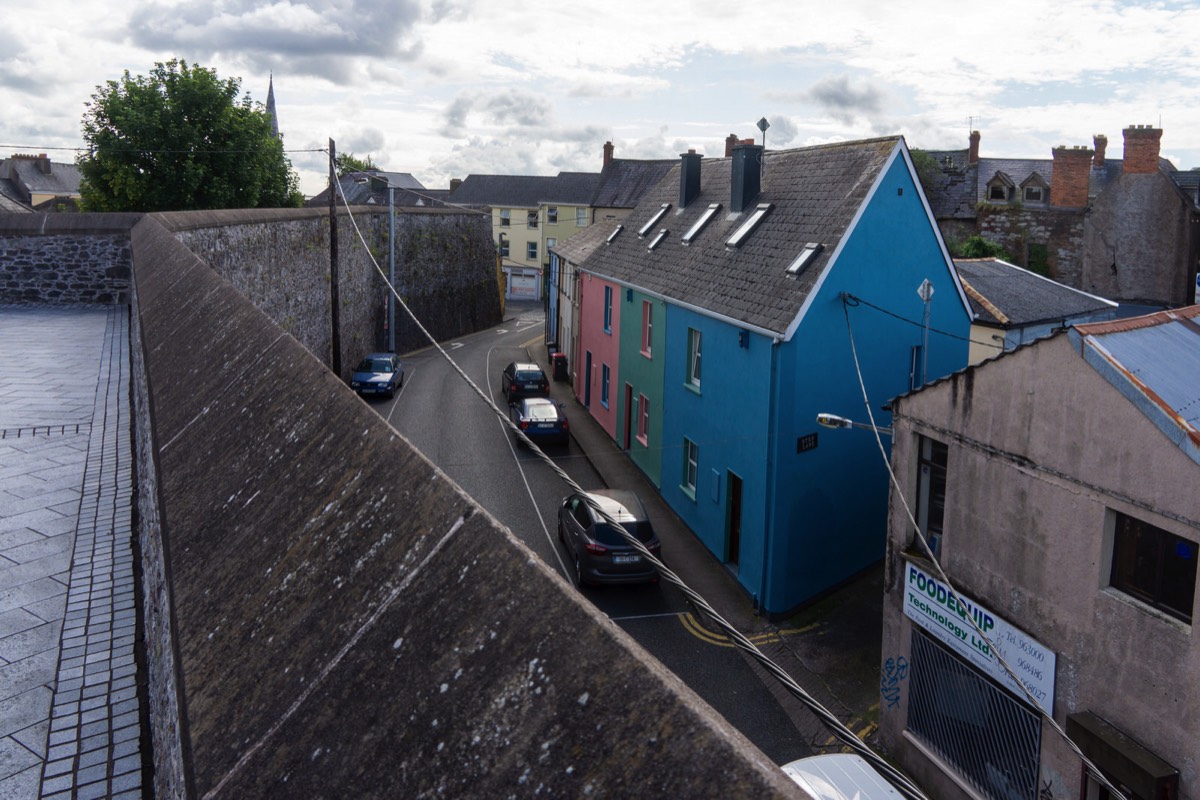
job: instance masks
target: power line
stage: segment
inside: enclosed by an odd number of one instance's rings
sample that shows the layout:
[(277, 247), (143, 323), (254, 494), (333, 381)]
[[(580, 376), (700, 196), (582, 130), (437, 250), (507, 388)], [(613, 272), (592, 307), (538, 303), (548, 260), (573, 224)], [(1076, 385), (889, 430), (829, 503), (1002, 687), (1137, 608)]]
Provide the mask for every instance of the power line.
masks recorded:
[(400, 296), (373, 255), (347, 203), (339, 180), (338, 189), (356, 234), (377, 271), (400, 306), (451, 367), (490, 408), (499, 420), (505, 425), (574, 492), (580, 494), (599, 515), (650, 563), (655, 567), (662, 579), (676, 586), (737, 646), (783, 684), (789, 693), (815, 714), (834, 736), (869, 762), (911, 800), (929, 800), (920, 788), (903, 773), (869, 748), (847, 727), (805, 690), (784, 670), (758, 649), (756, 645), (727, 621), (701, 596), (672, 571), (639, 540), (591, 498), (585, 490), (580, 486), (532, 441), (457, 364), (428, 331)]
[[(848, 310), (851, 304), (843, 296), (843, 309), (855, 367), (867, 415), (892, 485), (924, 553), (932, 562), (938, 577), (955, 597), (960, 596), (958, 590), (949, 579), (928, 543), (908, 503), (904, 492), (893, 470), (878, 427), (875, 422), (858, 357)], [(1028, 689), (971, 613), (963, 617), (971, 626), (981, 641), (985, 642), (1000, 665), (1021, 689), (1030, 703), (1061, 737), (1072, 751), (1076, 753), (1093, 777), (1117, 798), (1127, 796), (1107, 779)]]

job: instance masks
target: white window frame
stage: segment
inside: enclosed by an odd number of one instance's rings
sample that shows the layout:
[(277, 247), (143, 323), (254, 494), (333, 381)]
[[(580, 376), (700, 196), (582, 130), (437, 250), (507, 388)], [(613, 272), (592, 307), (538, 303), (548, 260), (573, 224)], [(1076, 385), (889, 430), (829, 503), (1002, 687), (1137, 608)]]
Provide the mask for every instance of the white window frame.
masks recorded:
[(653, 304), (648, 300), (643, 300), (642, 327), (642, 342), (641, 353), (648, 358), (652, 357), (652, 336), (653, 322), (652, 318)]
[(638, 401), (638, 427), (637, 440), (643, 445), (648, 445), (649, 417), (649, 405), (648, 398), (643, 394), (639, 394)]
[(536, 261), (538, 256), (538, 242), (534, 241), (529, 241), (527, 244), (527, 252), (526, 259), (532, 261)]
[(587, 214), (587, 207), (581, 207), (576, 209), (576, 227), (585, 227), (588, 225)]
[(699, 448), (697, 444), (688, 438), (684, 436), (684, 450), (683, 481), (681, 488), (694, 499), (698, 477)]
[(702, 333), (699, 329), (688, 328), (688, 353), (686, 381), (686, 385), (696, 390), (700, 390), (702, 373)]

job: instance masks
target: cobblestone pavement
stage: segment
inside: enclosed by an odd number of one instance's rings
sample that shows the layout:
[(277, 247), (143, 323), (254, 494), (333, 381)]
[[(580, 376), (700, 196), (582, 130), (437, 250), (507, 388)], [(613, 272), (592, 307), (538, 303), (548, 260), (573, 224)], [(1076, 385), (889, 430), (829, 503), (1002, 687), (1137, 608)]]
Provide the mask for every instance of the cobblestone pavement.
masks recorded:
[(0, 798), (141, 797), (140, 713), (134, 655), (136, 623), (132, 537), (132, 455), (130, 435), (128, 308), (0, 307)]

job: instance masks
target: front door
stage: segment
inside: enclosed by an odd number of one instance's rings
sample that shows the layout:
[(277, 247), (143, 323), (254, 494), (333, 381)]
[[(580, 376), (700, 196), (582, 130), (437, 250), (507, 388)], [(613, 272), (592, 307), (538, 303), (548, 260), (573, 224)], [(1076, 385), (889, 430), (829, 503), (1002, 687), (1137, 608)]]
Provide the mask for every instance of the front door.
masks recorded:
[(624, 406), (625, 412), (623, 434), (623, 450), (629, 450), (631, 446), (631, 433), (632, 421), (635, 411), (633, 407), (633, 386), (626, 382), (624, 396)]
[(727, 537), (727, 553), (726, 562), (732, 566), (738, 566), (740, 555), (740, 536), (742, 520), (742, 478), (731, 472), (727, 472), (727, 479), (728, 488), (727, 493), (728, 502)]
[(585, 381), (583, 402), (584, 406), (590, 408), (590, 400), (592, 381), (592, 355), (590, 351), (586, 351), (585, 372)]

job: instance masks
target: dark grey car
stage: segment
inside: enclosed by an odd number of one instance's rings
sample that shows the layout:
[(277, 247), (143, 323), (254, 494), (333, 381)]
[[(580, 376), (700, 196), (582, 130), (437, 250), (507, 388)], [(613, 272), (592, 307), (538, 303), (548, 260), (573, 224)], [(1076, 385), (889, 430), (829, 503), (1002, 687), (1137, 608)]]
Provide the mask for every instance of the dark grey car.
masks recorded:
[[(653, 582), (658, 580), (658, 571), (621, 534), (609, 525), (581, 494), (572, 494), (564, 499), (559, 509), (558, 534), (572, 556), (576, 582), (581, 584)], [(591, 498), (657, 557), (660, 552), (660, 543), (639, 497), (630, 490), (598, 490), (587, 494)]]

